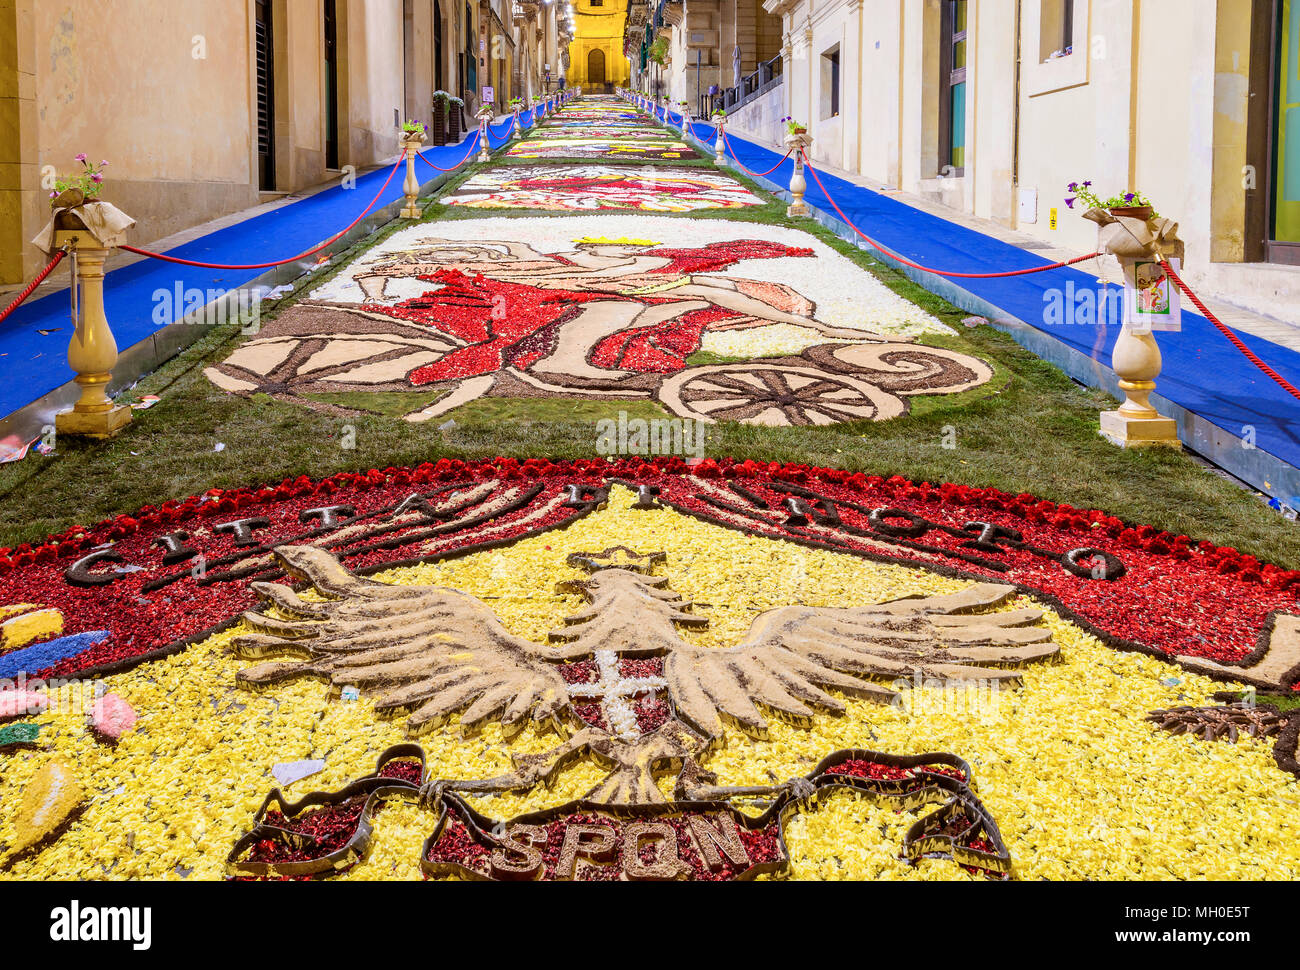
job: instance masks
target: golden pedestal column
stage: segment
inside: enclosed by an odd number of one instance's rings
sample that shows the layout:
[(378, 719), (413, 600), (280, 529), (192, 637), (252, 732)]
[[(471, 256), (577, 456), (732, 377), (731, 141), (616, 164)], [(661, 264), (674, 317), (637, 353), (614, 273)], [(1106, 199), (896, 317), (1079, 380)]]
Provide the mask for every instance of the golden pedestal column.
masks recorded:
[(489, 142), (489, 127), (494, 114), (489, 107), (483, 106), (476, 116), (479, 121), (479, 152), (476, 161), (480, 163), (488, 162), (491, 158)]
[(405, 205), (400, 214), (401, 218), (410, 219), (421, 219), (423, 214), (417, 203), (420, 186), (415, 170), (415, 159), (427, 136), (419, 133), (409, 133), (401, 140), (407, 168), (404, 185)]
[[(1157, 412), (1148, 401), (1162, 368), (1161, 353), (1147, 321), (1134, 318), (1130, 312), (1135, 306), (1136, 268), (1138, 264), (1185, 257), (1185, 245), (1178, 235), (1178, 223), (1140, 208), (1090, 209), (1083, 217), (1098, 224), (1098, 251), (1112, 255), (1119, 260), (1125, 275), (1125, 320), (1113, 350), (1112, 367), (1125, 398), (1119, 409), (1100, 413), (1098, 433), (1113, 443), (1126, 448), (1153, 447), (1181, 448), (1176, 421)], [(1173, 290), (1172, 280), (1165, 283)]]
[(791, 202), (787, 209), (787, 218), (805, 218), (811, 215), (809, 208), (804, 201), (807, 184), (804, 172), (804, 154), (811, 145), (813, 139), (806, 132), (790, 132), (783, 141), (791, 151), (794, 164), (794, 169), (789, 186)]
[(107, 396), (107, 387), (118, 358), (118, 348), (105, 315), (103, 301), (104, 263), (112, 248), (104, 245), (86, 230), (58, 230), (53, 240), (57, 249), (70, 244), (74, 247), (76, 274), (72, 285), (81, 284), (80, 312), (68, 352), (68, 364), (77, 374), (75, 381), (83, 391), (73, 410), (57, 414), (55, 423), (56, 433), (103, 439), (111, 438), (131, 423), (133, 414), (130, 407), (114, 404)]
[(1162, 368), (1161, 354), (1152, 333), (1136, 333), (1126, 324), (1117, 339), (1112, 358), (1112, 367), (1119, 379), (1119, 386), (1126, 398), (1117, 410), (1102, 412), (1100, 416), (1100, 434), (1112, 442), (1123, 447), (1164, 447), (1181, 448), (1175, 421), (1158, 413), (1150, 405), (1149, 396), (1156, 388), (1155, 380)]

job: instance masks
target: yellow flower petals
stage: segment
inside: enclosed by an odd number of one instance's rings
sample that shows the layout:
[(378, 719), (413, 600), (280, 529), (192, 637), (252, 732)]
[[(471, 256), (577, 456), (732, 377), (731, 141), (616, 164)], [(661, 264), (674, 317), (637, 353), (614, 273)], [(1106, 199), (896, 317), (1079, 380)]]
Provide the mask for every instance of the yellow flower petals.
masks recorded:
[[(1000, 825), (1019, 879), (1293, 879), (1300, 875), (1300, 796), (1295, 779), (1275, 767), (1269, 741), (1207, 742), (1157, 731), (1142, 718), (1152, 708), (1204, 703), (1223, 685), (1147, 656), (1114, 651), (1050, 611), (1045, 618), (1062, 650), (1059, 663), (1029, 665), (1021, 687), (1000, 692), (907, 690), (895, 706), (847, 700), (847, 717), (817, 716), (808, 730), (774, 721), (769, 739), (757, 741), (733, 731), (704, 764), (724, 784), (765, 784), (806, 774), (829, 752), (853, 746), (902, 754), (947, 750), (971, 763), (977, 793)], [(335, 790), (372, 770), (381, 751), (404, 740), (401, 719), (377, 718), (368, 699), (344, 702), (324, 684), (301, 680), (259, 694), (235, 688), (235, 674), (245, 665), (226, 651), (239, 626), (177, 655), (104, 679), (141, 714), (138, 728), (112, 749), (92, 738), (83, 711), (52, 709), (33, 719), (42, 725), (41, 748), (0, 754), (0, 845), (14, 845), (19, 796), (42, 768), (58, 758), (72, 768), (90, 804), (58, 841), (18, 863), (0, 878), (222, 878), (225, 857), (275, 783), (269, 771), (276, 763), (319, 758), (327, 763), (321, 772), (288, 788), (290, 799), (314, 790)], [(710, 625), (682, 635), (702, 646), (727, 647), (741, 638), (759, 612), (792, 603), (844, 606), (960, 590), (966, 581), (734, 532), (666, 510), (633, 511), (631, 492), (617, 487), (607, 508), (567, 527), (461, 559), (386, 571), (379, 581), (453, 586), (484, 599), (513, 633), (539, 642), (583, 605), (576, 595), (555, 593), (556, 582), (581, 577), (564, 557), (620, 544), (669, 556), (660, 570)], [(792, 816), (787, 835), (795, 877), (855, 879), (965, 879), (971, 876), (947, 861), (925, 860), (914, 867), (897, 859), (903, 834), (918, 814), (892, 813), (844, 791), (807, 814)], [(510, 755), (545, 752), (557, 739), (528, 729), (508, 740), (495, 724), (468, 738), (455, 722), (419, 738), (436, 777), (486, 778), (511, 769)], [(420, 848), (435, 820), (409, 803), (391, 802), (378, 814), (373, 852), (346, 879), (417, 879)], [(475, 808), (499, 820), (578, 798), (603, 778), (601, 767), (586, 759), (566, 767), (550, 788), (473, 799)]]

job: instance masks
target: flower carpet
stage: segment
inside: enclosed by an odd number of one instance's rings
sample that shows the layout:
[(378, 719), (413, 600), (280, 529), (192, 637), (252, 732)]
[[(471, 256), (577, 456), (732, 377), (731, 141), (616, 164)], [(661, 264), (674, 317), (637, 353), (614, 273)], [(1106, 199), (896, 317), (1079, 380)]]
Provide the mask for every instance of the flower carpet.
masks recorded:
[[(400, 231), (316, 289), (207, 373), (215, 384), (237, 394), (262, 393), (323, 408), (321, 395), (358, 390), (402, 392), (446, 388), (446, 397), (408, 413), (408, 420), (428, 421), (480, 396), (550, 396), (659, 401), (674, 415), (710, 422), (729, 419), (758, 424), (813, 424), (896, 417), (915, 395), (954, 393), (987, 383), (993, 371), (979, 358), (915, 341), (926, 335), (952, 334), (950, 328), (900, 298), (823, 243), (796, 230), (728, 222), (621, 216), (478, 220), (421, 225)], [(762, 364), (691, 365), (688, 358), (700, 350), (740, 361), (762, 359)]]
[[(50, 686), (11, 694), (0, 735), (0, 836), (14, 877), (727, 878), (781, 874), (812, 878), (1285, 878), (1300, 861), (1292, 812), (1295, 731), (1227, 740), (1162, 730), (1147, 713), (1177, 706), (1222, 711), (1215, 695), (1235, 682), (1279, 691), (1297, 660), (1291, 622), (1300, 577), (1197, 542), (1027, 497), (786, 465), (664, 462), (449, 462), (213, 494), (140, 511), (0, 558), (0, 600), (11, 605), (9, 661)], [(103, 687), (80, 707), (57, 682), (91, 674)]]
[(575, 123), (564, 126), (548, 126), (545, 122), (528, 130), (525, 134), (528, 141), (591, 139), (615, 139), (621, 142), (661, 142), (680, 138), (680, 132), (670, 131), (660, 127), (610, 126), (595, 120), (587, 123)]
[[(906, 300), (823, 235), (745, 214), (773, 211), (769, 200), (718, 169), (673, 164), (674, 134), (613, 99), (583, 98), (563, 108), (436, 200), (444, 206), (321, 273), (257, 331), (218, 345), (202, 364), (204, 393), (236, 408), (268, 405), (267, 441), (321, 415), (349, 423), (379, 397), (431, 453), (172, 497), (0, 551), (0, 879), (726, 881), (744, 879), (960, 880), (1293, 879), (1299, 874), (1300, 573), (1216, 543), (1034, 494), (803, 464), (798, 455), (879, 426), (912, 442), (928, 406), (998, 408), (1008, 368), (931, 312)], [(438, 458), (438, 433), (495, 399), (510, 419), (550, 400), (655, 409), (595, 435), (599, 457)], [(698, 427), (737, 429), (780, 461), (704, 455)]]
[(608, 159), (637, 161), (652, 160), (688, 160), (700, 157), (694, 148), (681, 141), (667, 140), (637, 140), (618, 137), (598, 139), (584, 136), (579, 138), (552, 138), (534, 139), (530, 137), (511, 146), (506, 153), (507, 157), (526, 160), (556, 158)]
[(538, 165), (514, 168), (506, 166), (488, 169), (474, 175), (440, 200), (446, 205), (488, 209), (542, 209), (564, 211), (629, 210), (684, 213), (708, 209), (733, 209), (760, 205), (758, 197), (728, 176), (691, 168), (668, 168), (640, 169), (623, 166), (579, 165), (558, 167)]
[(545, 123), (545, 127), (572, 132), (593, 127), (600, 127), (615, 130), (643, 130), (649, 126), (646, 121), (629, 119), (603, 112), (576, 112), (566, 109), (555, 115), (551, 121)]

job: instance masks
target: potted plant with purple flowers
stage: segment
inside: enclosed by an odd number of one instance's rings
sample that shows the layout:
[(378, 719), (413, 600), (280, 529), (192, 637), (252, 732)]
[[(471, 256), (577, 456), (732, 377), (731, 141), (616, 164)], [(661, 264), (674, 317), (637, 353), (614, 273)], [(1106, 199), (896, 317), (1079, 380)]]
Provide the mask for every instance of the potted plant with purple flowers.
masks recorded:
[(108, 161), (104, 160), (97, 166), (91, 165), (85, 152), (76, 156), (75, 160), (83, 166), (82, 170), (73, 174), (56, 176), (54, 188), (50, 193), (51, 207), (55, 209), (76, 207), (90, 202), (99, 201), (99, 195), (104, 182), (103, 169), (109, 165)]
[(803, 123), (796, 121), (790, 116), (786, 116), (779, 120), (786, 124), (789, 135), (800, 135), (806, 133), (807, 129)]
[(1109, 211), (1112, 216), (1136, 218), (1148, 221), (1158, 215), (1148, 198), (1139, 191), (1131, 191), (1115, 195), (1104, 200), (1092, 190), (1092, 181), (1071, 182), (1066, 189), (1073, 195), (1064, 200), (1067, 207), (1073, 209), (1076, 202), (1083, 202), (1088, 211), (1098, 209)]

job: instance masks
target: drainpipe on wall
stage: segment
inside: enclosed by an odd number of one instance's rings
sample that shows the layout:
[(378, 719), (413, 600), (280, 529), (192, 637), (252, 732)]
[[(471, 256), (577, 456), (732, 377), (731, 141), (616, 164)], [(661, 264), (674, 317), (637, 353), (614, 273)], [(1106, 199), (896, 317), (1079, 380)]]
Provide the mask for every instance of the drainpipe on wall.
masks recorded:
[(1011, 224), (1013, 228), (1019, 228), (1019, 210), (1020, 132), (1022, 53), (1022, 0), (1016, 0), (1015, 15), (1015, 64), (1013, 116), (1012, 171), (1013, 190)]
[[(856, 2), (856, 41), (855, 48), (857, 55), (857, 123), (855, 127), (852, 164), (843, 166), (850, 171), (856, 170), (860, 175), (865, 168), (862, 158), (862, 120), (865, 108), (865, 104), (861, 96), (862, 88), (862, 80), (865, 74), (864, 63), (866, 56), (865, 20), (862, 0)], [(843, 116), (847, 107), (847, 100), (844, 96), (844, 78), (850, 65), (844, 63), (841, 69), (841, 115)]]
[(1140, 80), (1140, 61), (1139, 57), (1142, 25), (1140, 3), (1131, 3), (1132, 11), (1130, 45), (1129, 115), (1128, 136), (1128, 179), (1129, 191), (1137, 191), (1133, 188), (1137, 183), (1137, 141), (1138, 99)]

